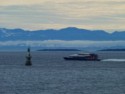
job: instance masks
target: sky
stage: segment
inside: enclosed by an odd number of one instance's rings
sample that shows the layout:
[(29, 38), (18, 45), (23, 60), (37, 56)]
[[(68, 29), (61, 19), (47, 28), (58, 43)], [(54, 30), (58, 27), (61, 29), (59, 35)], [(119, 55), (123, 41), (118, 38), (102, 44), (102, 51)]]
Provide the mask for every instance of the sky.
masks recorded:
[(21, 28), (26, 30), (30, 30), (49, 29), (58, 29), (68, 27), (74, 27), (87, 29), (96, 30), (98, 29), (105, 30), (108, 32), (119, 31), (124, 31), (125, 29), (125, 0), (0, 0), (0, 28)]

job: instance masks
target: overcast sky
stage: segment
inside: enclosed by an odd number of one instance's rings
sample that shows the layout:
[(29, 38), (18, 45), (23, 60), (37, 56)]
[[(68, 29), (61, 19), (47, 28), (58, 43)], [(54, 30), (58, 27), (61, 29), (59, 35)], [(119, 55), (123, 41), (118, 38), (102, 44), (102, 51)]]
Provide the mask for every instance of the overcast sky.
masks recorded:
[(75, 27), (94, 30), (97, 29), (102, 29), (107, 31), (110, 32), (117, 30), (121, 30), (119, 31), (125, 30), (125, 0), (0, 0), (0, 28), (20, 28), (32, 30), (43, 29), (51, 29), (49, 28), (57, 29), (67, 27)]

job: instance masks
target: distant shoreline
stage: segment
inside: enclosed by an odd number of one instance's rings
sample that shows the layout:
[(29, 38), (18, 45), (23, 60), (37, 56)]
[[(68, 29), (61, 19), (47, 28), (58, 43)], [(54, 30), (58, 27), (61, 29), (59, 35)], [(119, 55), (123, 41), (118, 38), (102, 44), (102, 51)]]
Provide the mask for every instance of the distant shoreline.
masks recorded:
[(101, 49), (103, 50), (98, 50), (101, 51), (125, 51), (125, 49)]

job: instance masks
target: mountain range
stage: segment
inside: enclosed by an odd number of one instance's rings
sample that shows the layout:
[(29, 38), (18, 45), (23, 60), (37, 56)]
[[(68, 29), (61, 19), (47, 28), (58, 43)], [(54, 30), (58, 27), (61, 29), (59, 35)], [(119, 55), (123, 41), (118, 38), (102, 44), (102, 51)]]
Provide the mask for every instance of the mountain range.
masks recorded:
[(125, 40), (125, 31), (120, 32), (116, 31), (112, 33), (109, 33), (103, 30), (93, 30), (81, 29), (73, 27), (67, 27), (69, 28), (65, 28), (58, 30), (51, 29), (45, 30), (37, 30), (31, 31), (20, 29), (12, 29), (0, 28), (0, 41), (5, 41), (22, 40), (32, 40), (30, 41), (35, 40), (87, 40), (98, 41), (102, 41), (119, 40)]

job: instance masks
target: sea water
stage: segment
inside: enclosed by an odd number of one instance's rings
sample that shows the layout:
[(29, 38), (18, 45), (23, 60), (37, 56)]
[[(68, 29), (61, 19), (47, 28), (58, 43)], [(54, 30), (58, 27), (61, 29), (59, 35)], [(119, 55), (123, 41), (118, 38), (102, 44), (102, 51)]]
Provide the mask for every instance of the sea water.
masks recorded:
[[(79, 52), (57, 52), (52, 51), (50, 52), (46, 52), (43, 51), (39, 52), (32, 52), (32, 66), (25, 66), (26, 57), (25, 59), (26, 53), (24, 52), (0, 52), (0, 94), (125, 94), (125, 61), (122, 59), (125, 59), (125, 52), (96, 52), (101, 60), (102, 61), (67, 61), (63, 59), (64, 56), (68, 56), (68, 55), (77, 53)], [(122, 60), (122, 62), (120, 61), (118, 60)], [(110, 60), (113, 59), (115, 60)]]

